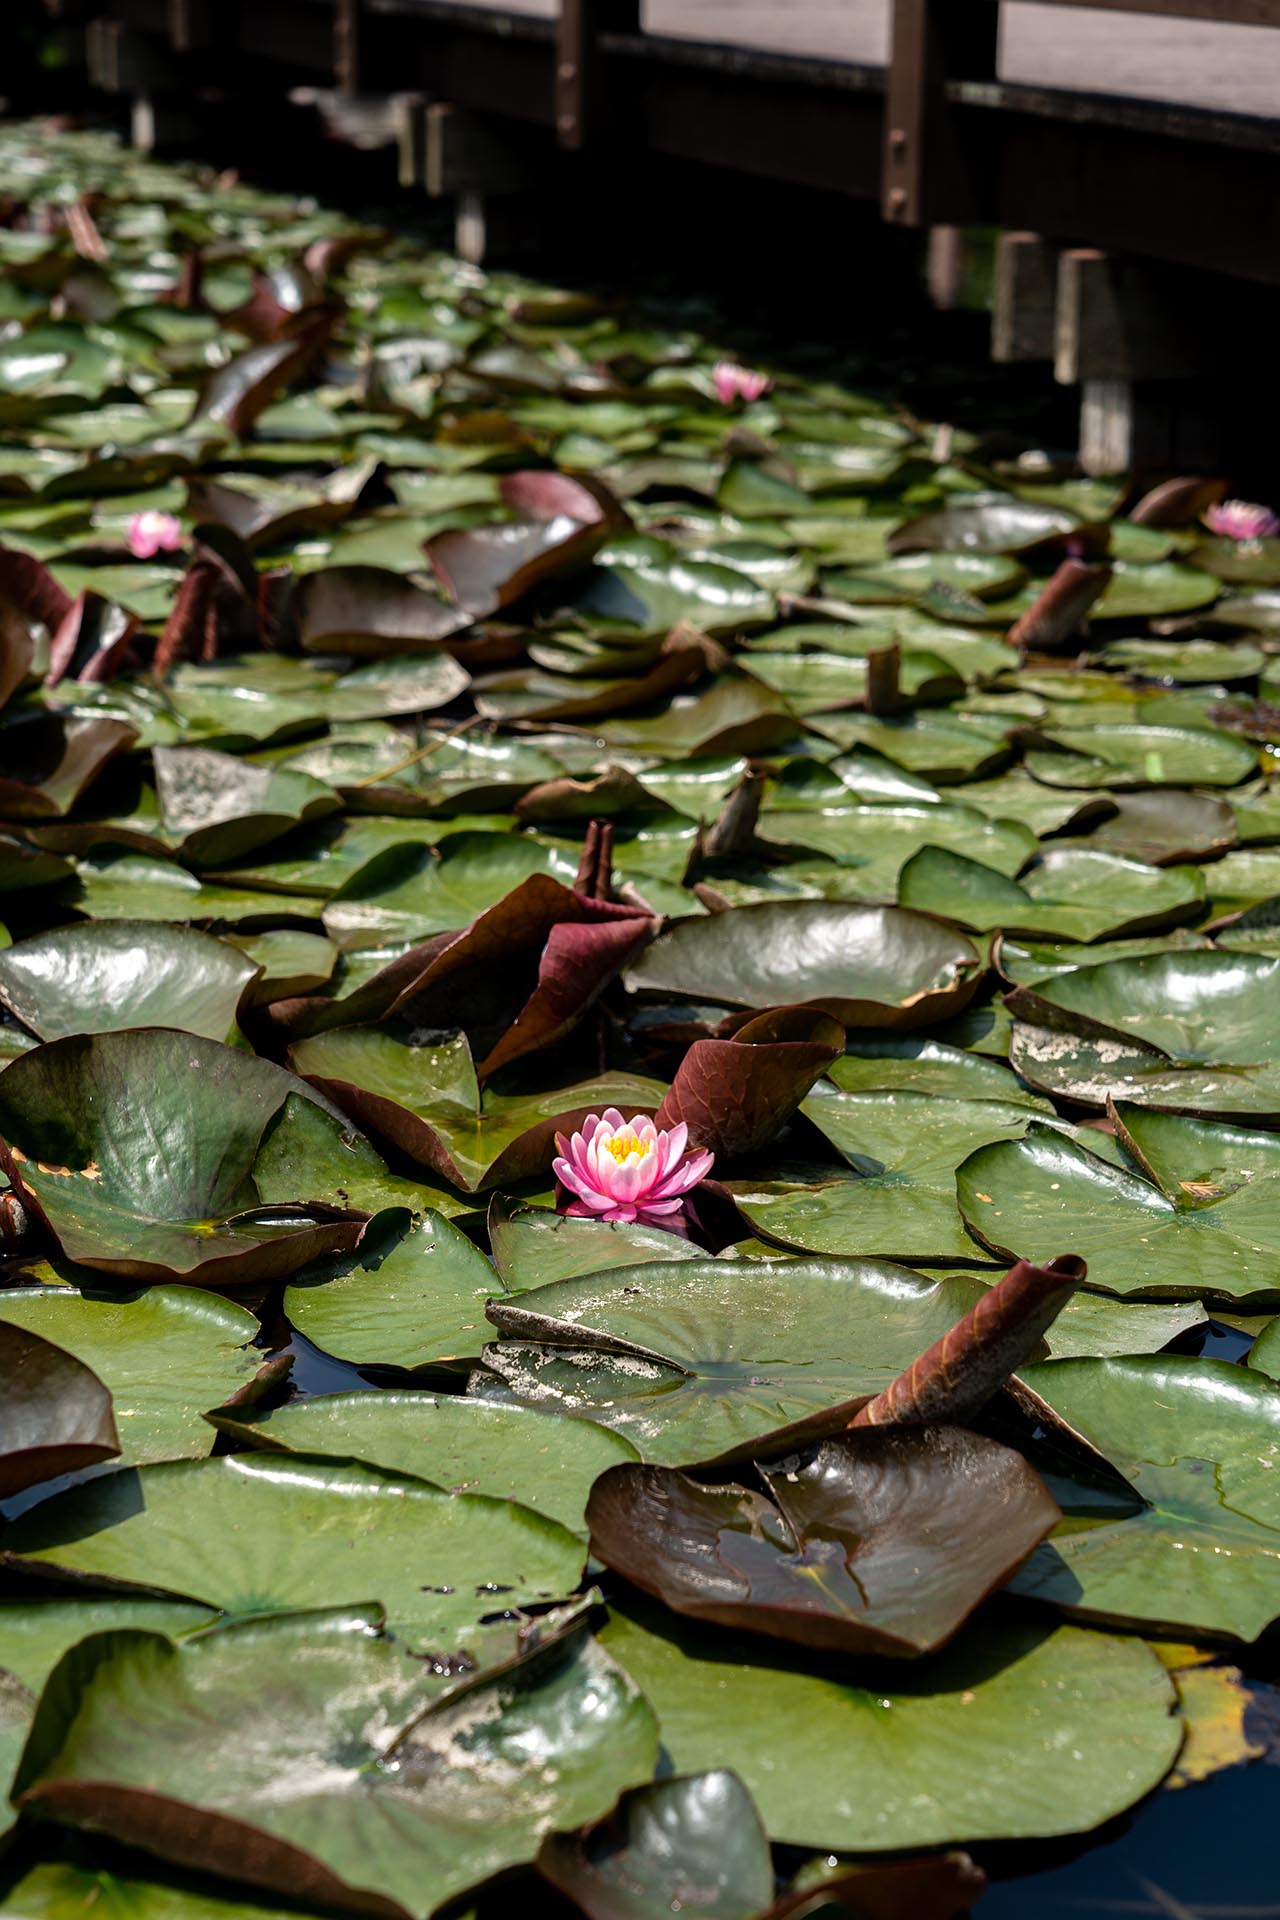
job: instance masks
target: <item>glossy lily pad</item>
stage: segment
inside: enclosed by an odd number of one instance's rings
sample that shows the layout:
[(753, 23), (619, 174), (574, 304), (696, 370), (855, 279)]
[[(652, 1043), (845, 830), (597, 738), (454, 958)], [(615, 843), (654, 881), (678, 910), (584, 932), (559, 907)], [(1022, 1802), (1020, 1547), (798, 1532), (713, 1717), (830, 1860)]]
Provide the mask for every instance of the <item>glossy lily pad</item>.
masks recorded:
[[(440, 1679), (357, 1612), (330, 1613), (242, 1623), (175, 1645), (154, 1634), (97, 1636), (67, 1661), (58, 1714), (46, 1720), (40, 1744), (29, 1749), (18, 1787), (27, 1808), (137, 1844), (180, 1865), (214, 1868), (284, 1899), (339, 1906), (376, 1900), (385, 1911), (421, 1919), (504, 1867), (532, 1859), (544, 1834), (603, 1816), (623, 1788), (649, 1778), (657, 1755), (655, 1714), (633, 1683), (581, 1626), (458, 1695), (439, 1699)], [(264, 1684), (272, 1688), (277, 1739), (263, 1746), (260, 1726)], [(223, 1731), (216, 1746), (195, 1735), (211, 1715)], [(282, 1777), (280, 1751), (293, 1761)]]
[(1131, 1805), (1163, 1777), (1183, 1738), (1168, 1674), (1141, 1641), (1026, 1623), (977, 1631), (903, 1677), (869, 1687), (834, 1671), (829, 1658), (765, 1647), (756, 1638), (672, 1622), (672, 1616), (630, 1605), (615, 1610), (602, 1640), (654, 1703), (674, 1767), (688, 1771), (727, 1763), (729, 1745), (774, 1841), (868, 1852), (941, 1845), (950, 1841), (1087, 1831)]
[(252, 1174), (263, 1131), (299, 1083), (273, 1064), (197, 1036), (153, 1028), (62, 1038), (27, 1052), (0, 1076), (0, 1158), (24, 1201), (45, 1221), (67, 1258), (120, 1276), (149, 1281), (178, 1277), (192, 1284), (237, 1284), (291, 1273), (319, 1254), (354, 1245), (364, 1216), (297, 1196), (293, 1205), (264, 1207)]
[(659, 938), (628, 973), (627, 984), (634, 989), (755, 1008), (799, 1004), (813, 1005), (849, 1026), (914, 1027), (956, 1013), (973, 994), (984, 966), (974, 944), (925, 916), (900, 910), (811, 901), (739, 908), (733, 912), (680, 922)]
[(570, 1594), (582, 1574), (583, 1546), (561, 1525), (509, 1501), (443, 1491), (433, 1483), (349, 1461), (254, 1453), (121, 1469), (41, 1502), (6, 1529), (4, 1559), (11, 1566), (65, 1570), (102, 1586), (134, 1585), (200, 1602), (234, 1617), (353, 1603), (356, 1592), (382, 1601), (396, 1630), (418, 1649), (448, 1652), (486, 1642), (482, 1619), (495, 1611), (494, 1594), (514, 1608)]
[(1274, 1463), (1280, 1459), (1280, 1387), (1257, 1374), (1219, 1361), (1161, 1357), (1056, 1361), (1027, 1369), (1025, 1377), (1063, 1419), (1104, 1455), (1128, 1484), (1128, 1497), (1054, 1478), (1069, 1519), (1014, 1580), (1015, 1587), (1084, 1617), (1122, 1621), (1179, 1634), (1215, 1633), (1253, 1640), (1277, 1614), (1276, 1567), (1280, 1546), (1280, 1503), (1274, 1490)]
[[(886, 1262), (829, 1260), (732, 1262), (703, 1259), (630, 1267), (491, 1301), (489, 1313), (504, 1339), (485, 1350), (485, 1363), (517, 1400), (607, 1425), (627, 1437), (646, 1461), (677, 1465), (753, 1455), (770, 1436), (830, 1432), (847, 1423), (851, 1403), (876, 1392), (954, 1324), (985, 1292), (981, 1282), (960, 1276), (932, 1281)], [(481, 1375), (472, 1386), (486, 1396), (492, 1392)]]

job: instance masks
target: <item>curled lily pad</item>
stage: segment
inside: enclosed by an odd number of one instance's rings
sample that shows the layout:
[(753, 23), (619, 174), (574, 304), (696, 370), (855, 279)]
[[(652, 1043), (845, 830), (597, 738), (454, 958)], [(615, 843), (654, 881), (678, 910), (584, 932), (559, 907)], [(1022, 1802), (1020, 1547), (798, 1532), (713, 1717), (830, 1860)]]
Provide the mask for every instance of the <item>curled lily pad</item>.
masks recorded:
[(264, 1129), (299, 1083), (274, 1065), (194, 1035), (157, 1028), (67, 1037), (30, 1050), (0, 1076), (0, 1160), (24, 1203), (45, 1223), (69, 1260), (147, 1282), (179, 1277), (189, 1284), (237, 1284), (289, 1274), (319, 1254), (356, 1244), (365, 1215), (299, 1198), (294, 1206), (263, 1206), (252, 1173)]
[(783, 1008), (750, 1021), (729, 1038), (699, 1040), (688, 1049), (655, 1119), (659, 1128), (687, 1124), (690, 1140), (723, 1156), (752, 1152), (765, 1145), (785, 1126), (818, 1076), (832, 1065), (844, 1040), (843, 1028), (826, 1014)]
[(103, 1462), (120, 1454), (110, 1391), (85, 1363), (36, 1332), (7, 1320), (0, 1320), (0, 1374), (4, 1387), (0, 1424), (0, 1497), (11, 1495), (37, 1482)]
[(595, 1920), (642, 1920), (665, 1907), (697, 1910), (712, 1920), (756, 1920), (769, 1906), (775, 1889), (769, 1842), (751, 1797), (735, 1773), (721, 1770), (658, 1781), (626, 1793), (607, 1820), (579, 1835), (549, 1834), (538, 1854), (538, 1866), (543, 1875)]
[(738, 1485), (708, 1486), (666, 1467), (624, 1465), (607, 1469), (592, 1491), (587, 1513), (595, 1556), (682, 1614), (855, 1656), (916, 1658), (949, 1640), (981, 1600), (1015, 1570), (1060, 1517), (1051, 1494), (1019, 1454), (960, 1428), (932, 1427), (902, 1431), (861, 1431), (824, 1442), (812, 1456), (787, 1457), (762, 1469), (769, 1497)]
[(124, 721), (102, 716), (46, 713), (9, 722), (0, 733), (4, 770), (0, 777), (0, 810), (9, 819), (36, 821), (58, 819), (76, 803), (110, 761), (126, 751), (137, 738), (137, 730)]

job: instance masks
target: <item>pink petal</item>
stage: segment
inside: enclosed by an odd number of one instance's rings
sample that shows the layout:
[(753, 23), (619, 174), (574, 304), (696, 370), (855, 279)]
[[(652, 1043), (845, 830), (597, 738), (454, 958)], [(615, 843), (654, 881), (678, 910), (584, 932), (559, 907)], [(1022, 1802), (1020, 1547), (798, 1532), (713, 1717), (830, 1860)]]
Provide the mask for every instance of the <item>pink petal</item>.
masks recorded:
[(652, 1197), (664, 1199), (674, 1194), (682, 1194), (700, 1182), (706, 1176), (714, 1162), (714, 1154), (708, 1150), (696, 1153), (679, 1166), (671, 1170), (654, 1188)]
[(560, 1159), (553, 1162), (553, 1170), (561, 1183), (594, 1210), (612, 1205), (611, 1196), (599, 1190), (591, 1180), (567, 1161)]

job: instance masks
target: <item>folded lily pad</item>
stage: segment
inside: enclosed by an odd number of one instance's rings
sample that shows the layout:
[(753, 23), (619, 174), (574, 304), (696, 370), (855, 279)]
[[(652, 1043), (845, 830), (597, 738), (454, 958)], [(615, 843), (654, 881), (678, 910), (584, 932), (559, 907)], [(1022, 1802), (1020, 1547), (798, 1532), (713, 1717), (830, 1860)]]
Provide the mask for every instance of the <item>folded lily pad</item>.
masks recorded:
[(709, 1486), (667, 1467), (622, 1465), (608, 1468), (593, 1489), (586, 1514), (595, 1556), (683, 1615), (857, 1657), (914, 1658), (950, 1640), (985, 1596), (1009, 1577), (1061, 1516), (1045, 1485), (1018, 1453), (957, 1427), (867, 1428), (823, 1443), (812, 1457), (792, 1456), (760, 1469), (767, 1495), (736, 1484)]
[(479, 1091), (470, 1050), (460, 1034), (438, 1044), (414, 1045), (383, 1029), (348, 1026), (300, 1042), (291, 1053), (296, 1070), (361, 1125), (449, 1183), (467, 1191), (508, 1183), (550, 1169), (556, 1132), (571, 1132), (590, 1114), (614, 1105), (628, 1113), (656, 1111), (666, 1089), (659, 1083), (624, 1074), (608, 1075), (544, 1093), (507, 1095)]

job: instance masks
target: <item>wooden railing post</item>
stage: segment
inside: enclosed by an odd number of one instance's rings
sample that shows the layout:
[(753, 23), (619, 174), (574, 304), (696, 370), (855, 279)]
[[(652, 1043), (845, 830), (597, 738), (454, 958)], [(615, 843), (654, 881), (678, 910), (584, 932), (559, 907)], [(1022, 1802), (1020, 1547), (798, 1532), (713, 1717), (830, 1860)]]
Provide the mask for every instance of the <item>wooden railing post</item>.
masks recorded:
[(361, 73), (360, 64), (360, 22), (362, 0), (334, 0), (334, 68), (336, 84), (341, 93), (355, 94), (360, 90)]
[(999, 10), (992, 0), (894, 0), (891, 54), (887, 80), (882, 209), (885, 219), (900, 225), (966, 224), (980, 217), (971, 174), (971, 158), (965, 151), (947, 95), (948, 82), (963, 79), (995, 79)]
[(558, 143), (564, 148), (577, 151), (599, 136), (607, 121), (606, 80), (599, 38), (606, 33), (638, 34), (640, 30), (640, 0), (561, 0), (557, 29), (555, 89), (555, 124)]

